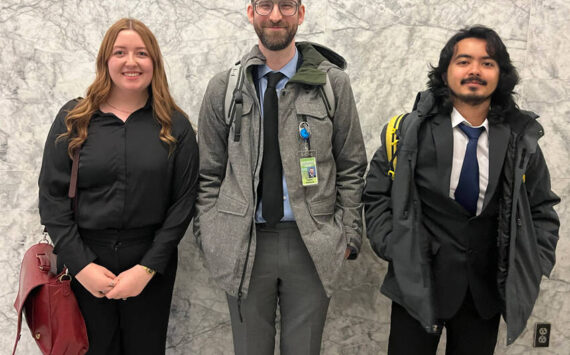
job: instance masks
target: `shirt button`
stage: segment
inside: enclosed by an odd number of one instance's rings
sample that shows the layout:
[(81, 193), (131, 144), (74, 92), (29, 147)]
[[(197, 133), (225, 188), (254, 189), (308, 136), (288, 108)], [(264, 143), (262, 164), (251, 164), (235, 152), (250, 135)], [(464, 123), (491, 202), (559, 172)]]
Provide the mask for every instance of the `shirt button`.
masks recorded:
[(287, 199), (286, 196), (283, 196), (283, 200), (286, 200)]

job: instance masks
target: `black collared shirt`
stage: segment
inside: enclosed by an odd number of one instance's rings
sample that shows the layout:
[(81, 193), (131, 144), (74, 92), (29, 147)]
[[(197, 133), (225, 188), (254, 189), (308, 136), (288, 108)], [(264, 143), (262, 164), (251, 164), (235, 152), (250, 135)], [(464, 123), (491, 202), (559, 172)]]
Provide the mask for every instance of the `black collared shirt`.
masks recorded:
[(182, 114), (175, 112), (172, 118), (172, 134), (177, 140), (175, 149), (169, 157), (169, 146), (158, 138), (161, 127), (153, 115), (150, 99), (146, 106), (136, 111), (124, 122), (113, 114), (97, 111), (90, 120), (88, 136), (80, 151), (77, 199), (77, 215), (74, 216), (71, 201), (67, 198), (72, 162), (67, 152), (67, 141), (55, 141), (60, 134), (66, 132), (65, 116), (77, 101), (70, 101), (58, 113), (47, 138), (39, 180), (39, 207), (42, 224), (46, 226), (55, 245), (55, 251), (74, 275), (85, 266), (96, 259), (96, 255), (81, 240), (79, 229), (130, 229), (156, 226), (154, 241), (140, 263), (162, 273), (184, 233), (193, 215), (197, 189), (198, 165), (198, 150), (195, 134), (189, 122)]

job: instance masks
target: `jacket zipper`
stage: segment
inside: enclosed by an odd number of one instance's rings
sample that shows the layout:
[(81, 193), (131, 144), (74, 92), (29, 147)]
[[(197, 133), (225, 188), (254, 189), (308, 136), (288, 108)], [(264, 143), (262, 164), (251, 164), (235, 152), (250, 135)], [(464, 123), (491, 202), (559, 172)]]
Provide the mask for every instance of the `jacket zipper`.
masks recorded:
[[(522, 224), (516, 205), (519, 203), (514, 198), (516, 194), (515, 186), (517, 182), (518, 177), (518, 173), (516, 167), (513, 170), (513, 184), (511, 214), (510, 212), (511, 219), (515, 221), (516, 225), (520, 228)], [(522, 170), (525, 166), (525, 162), (527, 155), (527, 148), (523, 147), (522, 149), (520, 161), (518, 165), (518, 169)], [(533, 121), (527, 122), (517, 138), (516, 149), (522, 141), (525, 134), (529, 126)], [(509, 231), (509, 246), (510, 244), (510, 237), (511, 231)], [(508, 224), (512, 226), (512, 221)], [(515, 155), (517, 154), (515, 151)], [(524, 171), (523, 174), (524, 177)]]
[(407, 207), (411, 205), (411, 198), (412, 193), (411, 192), (413, 188), (412, 169), (412, 160), (411, 156), (408, 156), (408, 165), (409, 171), (408, 186), (408, 190), (406, 198), (406, 207), (403, 211), (403, 219), (407, 219), (409, 215), (409, 207)]
[[(250, 249), (251, 249), (252, 235), (253, 233), (252, 228), (250, 228), (246, 257), (242, 271), (240, 282), (238, 289), (237, 305), (239, 318), (241, 323), (243, 323), (243, 319), (241, 311), (241, 299), (243, 295), (242, 290), (246, 272), (249, 259)], [(255, 167), (253, 173), (254, 179), (252, 179), (252, 190), (254, 197), (253, 202), (255, 207), (257, 205), (256, 193), (255, 184), (255, 176), (259, 163), (260, 150), (261, 138), (261, 112), (260, 107), (259, 100), (255, 94), (258, 111), (260, 113), (260, 117), (258, 125), (258, 140), (256, 158), (256, 162)], [(254, 219), (255, 217), (255, 208), (254, 209)]]
[(243, 323), (243, 319), (241, 311), (241, 299), (243, 295), (242, 290), (243, 284), (245, 277), (245, 275), (247, 268), (249, 256), (251, 246), (252, 236), (252, 231), (250, 228), (250, 235), (249, 237), (247, 250), (246, 257), (239, 286), (238, 291), (237, 305), (239, 318), (240, 319), (240, 323)]
[[(515, 194), (514, 188), (517, 181), (517, 174), (518, 176), (516, 165), (516, 156), (517, 152), (515, 151), (515, 162), (513, 170), (513, 186), (512, 197), (513, 195), (511, 210), (511, 219), (519, 217), (515, 215), (515, 207), (517, 202), (514, 198)], [(517, 150), (529, 126), (535, 121), (529, 120), (525, 125), (519, 134), (517, 138), (515, 150), (516, 150)], [(527, 153), (527, 149), (523, 147), (521, 154), (521, 159), (517, 168), (523, 170)]]
[(519, 165), (519, 169), (522, 169), (523, 168), (526, 156), (526, 152), (527, 152), (526, 148), (523, 148), (521, 156), (521, 160)]

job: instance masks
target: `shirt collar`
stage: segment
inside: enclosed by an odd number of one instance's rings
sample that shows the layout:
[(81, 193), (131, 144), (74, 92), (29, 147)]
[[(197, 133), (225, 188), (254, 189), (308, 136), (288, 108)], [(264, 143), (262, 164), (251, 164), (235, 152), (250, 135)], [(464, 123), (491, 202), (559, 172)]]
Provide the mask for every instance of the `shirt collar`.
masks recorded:
[[(152, 91), (150, 88), (148, 89), (149, 95), (146, 102), (144, 106), (137, 110), (137, 111), (142, 110), (146, 111), (154, 109), (153, 108), (153, 98)], [(109, 116), (113, 115), (112, 113), (104, 112), (102, 112), (99, 107), (95, 112), (94, 114), (96, 114), (99, 116), (105, 116), (105, 115)]]
[[(297, 66), (299, 55), (297, 48), (295, 46), (295, 53), (292, 59), (284, 66), (281, 69), (277, 70), (287, 77), (287, 79), (291, 79), (295, 74), (297, 70)], [(258, 78), (262, 78), (268, 73), (274, 71), (265, 64), (258, 66)]]
[(460, 123), (465, 122), (468, 126), (476, 128), (480, 127), (484, 127), (487, 132), (488, 132), (489, 128), (488, 118), (485, 118), (484, 122), (479, 126), (474, 127), (465, 119), (455, 107), (454, 106), (451, 115), (451, 123), (453, 128), (457, 127)]

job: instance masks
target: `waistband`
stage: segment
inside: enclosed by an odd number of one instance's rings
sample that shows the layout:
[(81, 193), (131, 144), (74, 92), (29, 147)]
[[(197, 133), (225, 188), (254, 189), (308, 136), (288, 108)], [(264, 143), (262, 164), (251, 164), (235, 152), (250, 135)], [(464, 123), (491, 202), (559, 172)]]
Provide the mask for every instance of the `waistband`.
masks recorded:
[(156, 231), (160, 226), (150, 226), (146, 227), (127, 229), (79, 229), (79, 233), (82, 239), (92, 241), (110, 242), (113, 241), (137, 241), (153, 239)]
[(256, 230), (272, 230), (293, 229), (298, 229), (296, 221), (285, 221), (283, 222), (279, 222), (273, 226), (270, 226), (266, 223), (256, 223)]

